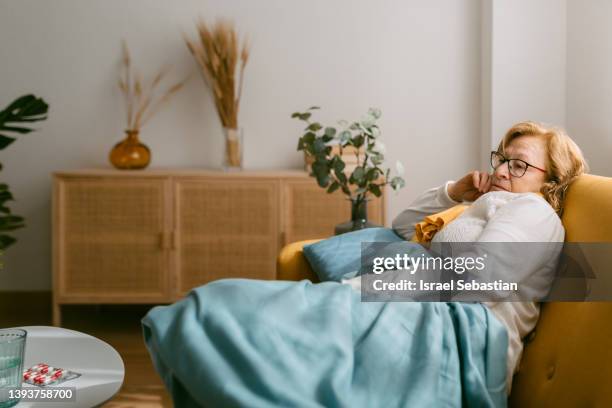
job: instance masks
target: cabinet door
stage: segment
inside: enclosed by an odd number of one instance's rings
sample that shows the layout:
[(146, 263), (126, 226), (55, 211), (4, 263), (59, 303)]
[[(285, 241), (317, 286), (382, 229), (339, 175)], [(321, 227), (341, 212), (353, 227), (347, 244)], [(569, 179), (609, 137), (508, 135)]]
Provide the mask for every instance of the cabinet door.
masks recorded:
[[(350, 220), (351, 215), (350, 202), (342, 192), (338, 191), (330, 194), (318, 185), (314, 179), (287, 179), (283, 181), (284, 208), (283, 213), (283, 245), (296, 241), (329, 237), (334, 234), (334, 227), (339, 224)], [(369, 221), (377, 224), (384, 225), (384, 194), (379, 198), (374, 198), (368, 202), (368, 217)]]
[(192, 288), (217, 279), (236, 277), (267, 279), (275, 279), (275, 263), (279, 242), (279, 218), (278, 213), (279, 191), (279, 181), (272, 179), (223, 177), (225, 178), (179, 178), (175, 179), (175, 225), (177, 237), (175, 260), (178, 272), (177, 276), (176, 297), (182, 296)]
[(169, 231), (167, 220), (172, 221), (166, 214), (165, 190), (170, 185), (163, 179), (93, 178), (67, 178), (56, 181), (55, 192), (54, 248), (56, 256), (55, 288), (58, 292), (58, 301), (65, 303), (108, 301), (115, 303), (149, 302), (166, 301), (171, 297), (168, 289), (169, 275), (169, 252), (163, 248), (165, 232)]

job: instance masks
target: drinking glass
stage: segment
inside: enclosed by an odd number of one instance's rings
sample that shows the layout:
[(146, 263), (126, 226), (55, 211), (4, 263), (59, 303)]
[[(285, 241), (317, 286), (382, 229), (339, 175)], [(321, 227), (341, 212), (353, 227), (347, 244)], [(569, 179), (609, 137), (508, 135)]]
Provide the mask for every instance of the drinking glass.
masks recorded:
[(27, 331), (20, 329), (0, 329), (0, 408), (7, 408), (16, 405), (20, 400), (16, 398), (11, 398), (10, 390), (21, 390), (23, 371), (23, 364)]

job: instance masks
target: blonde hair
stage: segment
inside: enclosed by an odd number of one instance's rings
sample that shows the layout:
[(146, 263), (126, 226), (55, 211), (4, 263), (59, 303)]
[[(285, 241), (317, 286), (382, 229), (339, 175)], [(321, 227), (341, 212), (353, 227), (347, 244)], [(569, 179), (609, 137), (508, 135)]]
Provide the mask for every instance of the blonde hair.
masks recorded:
[(582, 174), (588, 171), (588, 165), (579, 147), (566, 133), (561, 127), (548, 127), (543, 124), (530, 121), (515, 124), (510, 128), (498, 146), (498, 151), (505, 154), (505, 149), (511, 141), (521, 136), (531, 135), (545, 138), (546, 142), (548, 162), (546, 167), (548, 178), (540, 190), (547, 202), (554, 208), (558, 215), (562, 215), (565, 196), (567, 189), (573, 180)]

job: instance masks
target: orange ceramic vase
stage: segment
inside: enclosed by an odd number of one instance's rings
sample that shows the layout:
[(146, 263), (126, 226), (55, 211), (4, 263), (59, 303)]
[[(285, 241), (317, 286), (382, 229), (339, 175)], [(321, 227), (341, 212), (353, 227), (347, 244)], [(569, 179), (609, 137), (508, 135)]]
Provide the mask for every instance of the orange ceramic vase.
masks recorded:
[(144, 169), (149, 165), (151, 158), (150, 150), (147, 146), (140, 142), (138, 136), (140, 131), (136, 130), (126, 130), (126, 138), (114, 146), (109, 155), (110, 162), (118, 169)]

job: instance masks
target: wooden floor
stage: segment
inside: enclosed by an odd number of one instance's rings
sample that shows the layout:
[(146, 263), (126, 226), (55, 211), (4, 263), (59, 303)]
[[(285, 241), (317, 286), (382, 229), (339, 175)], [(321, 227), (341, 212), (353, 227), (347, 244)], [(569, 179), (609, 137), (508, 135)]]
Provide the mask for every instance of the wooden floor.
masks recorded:
[[(152, 306), (64, 306), (63, 327), (83, 332), (104, 340), (116, 349), (123, 359), (125, 366), (125, 377), (123, 386), (118, 394), (109, 402), (104, 405), (105, 408), (152, 407), (172, 407), (172, 402), (159, 377), (153, 368), (142, 338), (140, 320)], [(0, 327), (8, 327), (38, 325), (51, 325), (50, 310), (25, 306), (23, 300), (16, 303), (8, 300), (11, 296), (2, 296), (0, 303)], [(18, 309), (9, 305), (20, 305)]]

